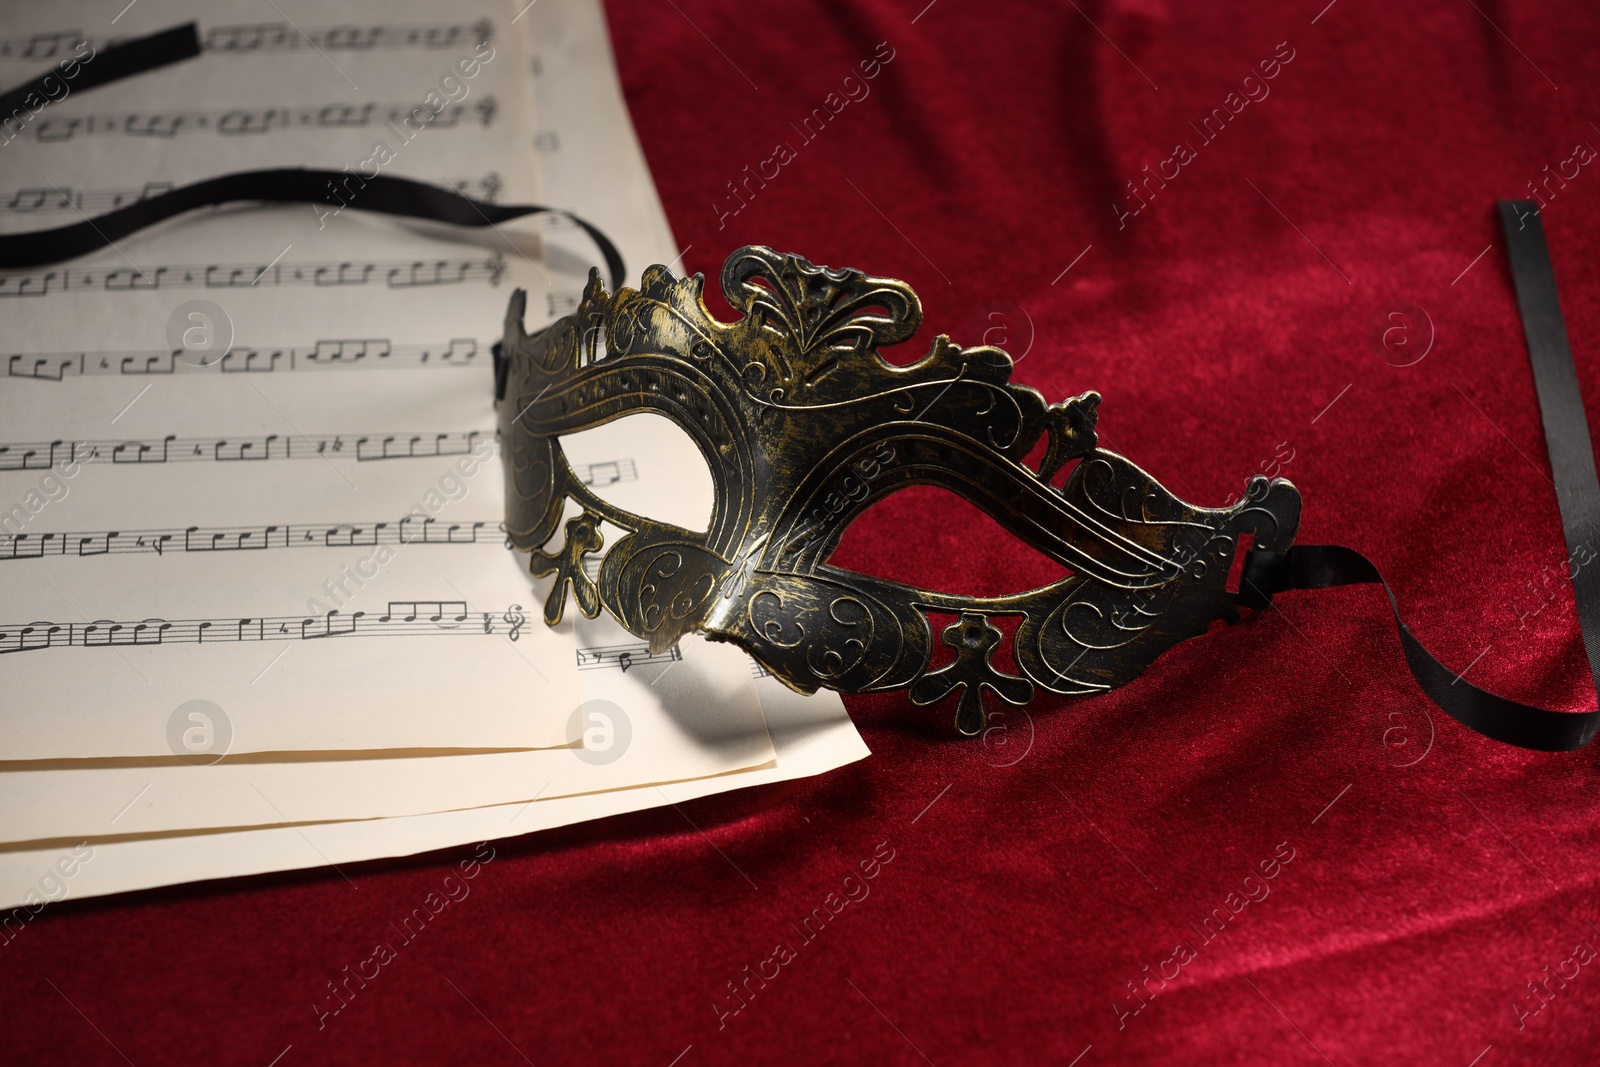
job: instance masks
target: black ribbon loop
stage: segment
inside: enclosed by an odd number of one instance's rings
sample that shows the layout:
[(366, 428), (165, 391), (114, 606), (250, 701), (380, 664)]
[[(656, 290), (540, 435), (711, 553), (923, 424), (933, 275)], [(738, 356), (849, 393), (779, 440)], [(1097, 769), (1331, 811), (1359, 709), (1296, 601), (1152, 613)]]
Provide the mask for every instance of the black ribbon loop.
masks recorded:
[[(45, 265), (76, 257), (114, 243), (118, 239), (185, 212), (236, 201), (324, 204), (479, 228), (530, 215), (549, 213), (569, 218), (591, 238), (604, 256), (613, 289), (620, 287), (626, 278), (622, 255), (610, 239), (595, 226), (563, 209), (534, 205), (498, 205), (472, 199), (456, 191), (404, 178), (387, 176), (367, 177), (339, 171), (296, 168), (239, 172), (193, 183), (66, 227), (0, 236), (0, 269), (19, 269)], [(348, 189), (349, 200), (341, 200), (334, 189)]]
[[(622, 287), (627, 276), (619, 248), (599, 228), (566, 210), (538, 205), (497, 205), (472, 199), (456, 191), (405, 178), (325, 170), (290, 168), (239, 172), (192, 183), (66, 227), (0, 236), (0, 269), (24, 269), (60, 262), (103, 248), (128, 235), (191, 210), (238, 201), (324, 204), (470, 227), (491, 226), (517, 218), (547, 213), (566, 217), (586, 233), (603, 255), (613, 290)], [(24, 103), (31, 94), (49, 99), (48, 80), (69, 78), (67, 68), (77, 64), (66, 84), (78, 92), (199, 55), (196, 25), (192, 23), (106, 48), (91, 60), (69, 60), (25, 85), (0, 94), (0, 117), (22, 109), (37, 110)]]
[[(1402, 620), (1394, 593), (1371, 561), (1354, 550), (1339, 546), (1303, 545), (1284, 552), (1250, 551), (1243, 564), (1239, 602), (1248, 607), (1265, 607), (1276, 592), (1378, 583), (1387, 594), (1410, 671), (1426, 697), (1458, 722), (1490, 738), (1519, 747), (1543, 751), (1573, 751), (1587, 746), (1600, 730), (1600, 711), (1559, 712), (1511, 701), (1470, 684), (1428, 652)], [(1536, 205), (1530, 201), (1503, 201), (1498, 204), (1534, 376), (1567, 546), (1575, 559), (1586, 535), (1600, 529), (1600, 481), (1597, 477), (1590, 434), (1559, 303), (1553, 269)], [(1571, 568), (1578, 616), (1588, 661), (1600, 696), (1600, 567)]]

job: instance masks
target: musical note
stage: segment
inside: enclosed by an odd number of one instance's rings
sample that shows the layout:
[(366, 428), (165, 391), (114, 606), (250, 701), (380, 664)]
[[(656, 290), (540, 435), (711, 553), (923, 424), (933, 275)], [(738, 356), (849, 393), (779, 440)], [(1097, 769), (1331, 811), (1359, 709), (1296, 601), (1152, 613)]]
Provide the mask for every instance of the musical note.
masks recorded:
[(752, 658), (750, 662), (752, 677), (758, 680), (764, 678), (771, 677), (770, 672), (757, 661)]
[(174, 138), (184, 134), (209, 132), (224, 136), (259, 135), (286, 130), (343, 129), (354, 127), (381, 127), (391, 123), (413, 129), (429, 126), (454, 127), (475, 117), (481, 127), (491, 126), (498, 112), (498, 103), (491, 94), (467, 103), (446, 104), (437, 113), (420, 102), (385, 103), (371, 102), (357, 106), (335, 103), (279, 107), (185, 108), (171, 111), (98, 113), (64, 117), (46, 115), (13, 132), (15, 137), (58, 142), (81, 136), (115, 136)]
[(168, 620), (156, 618), (128, 621), (103, 619), (85, 623), (37, 622), (0, 625), (0, 654), (74, 647), (89, 648), (323, 639), (349, 637), (435, 636), (479, 633), (474, 628), (461, 625), (469, 618), (464, 601), (391, 601), (385, 613), (330, 611), (324, 614), (268, 617)]
[(450, 183), (459, 192), (465, 195), (491, 203), (495, 202), (502, 185), (501, 179), (498, 173), (490, 172), (481, 179), (477, 179), (476, 186), (468, 182), (454, 181)]
[(436, 261), (317, 263), (293, 262), (135, 266), (77, 268), (65, 266), (41, 270), (0, 273), (0, 298), (46, 295), (85, 290), (116, 291), (199, 288), (245, 288), (267, 286), (364, 286), (380, 278), (389, 288), (408, 288), (421, 285), (453, 285), (482, 281), (496, 287), (506, 271), (503, 254), (497, 253), (481, 258), (444, 259)]
[(86, 353), (14, 353), (7, 358), (7, 377), (22, 377), (48, 381), (61, 381), (70, 373), (77, 375), (96, 372), (85, 368)]
[(287, 46), (293, 47), (299, 43), (299, 36), (287, 31), (291, 28), (284, 24), (225, 25), (208, 29), (201, 43), (202, 49), (232, 52), (249, 52), (281, 49)]
[(63, 207), (72, 205), (70, 196), (64, 195), (53, 196), (51, 190), (40, 187), (18, 189), (4, 205), (7, 211), (22, 213), (30, 213), (42, 209), (47, 202), (53, 203), (59, 201)]
[(317, 632), (315, 619), (302, 619), (300, 636), (304, 639), (315, 639), (354, 635), (360, 620), (368, 613), (359, 611), (346, 615), (337, 610), (330, 610), (324, 614), (321, 632)]
[(467, 619), (469, 615), (465, 601), (390, 601), (388, 612), (379, 620), (387, 622), (398, 615), (402, 623), (413, 623), (422, 618), (436, 626), (454, 628)]
[(590, 487), (603, 487), (623, 482), (635, 481), (638, 477), (636, 466), (631, 458), (616, 460), (602, 461), (584, 465), (576, 465), (573, 469), (583, 484)]
[[(314, 349), (307, 358), (312, 362), (325, 366), (341, 364), (359, 364), (371, 356), (375, 361), (389, 359), (393, 350), (387, 338), (318, 341)], [(426, 361), (428, 353), (424, 349), (421, 360)]]
[(0, 39), (0, 59), (7, 59), (33, 61), (54, 59), (58, 56), (81, 54), (79, 46), (89, 40), (82, 33), (76, 30), (40, 33), (25, 37)]
[(669, 663), (683, 659), (681, 649), (676, 644), (659, 653), (650, 653), (648, 643), (639, 642), (620, 645), (576, 649), (577, 665), (580, 670), (615, 668), (626, 672), (641, 665)]
[(110, 455), (113, 464), (155, 464), (208, 461), (240, 462), (327, 457), (351, 458), (343, 439), (353, 435), (356, 446), (353, 459), (362, 462), (404, 458), (443, 457), (473, 453), (479, 438), (492, 437), (492, 431), (473, 430), (402, 434), (337, 435), (273, 435), (227, 438), (179, 437), (173, 434), (159, 439), (122, 439), (10, 443), (0, 444), (0, 470), (45, 470), (55, 465), (57, 455), (80, 462), (92, 462)]

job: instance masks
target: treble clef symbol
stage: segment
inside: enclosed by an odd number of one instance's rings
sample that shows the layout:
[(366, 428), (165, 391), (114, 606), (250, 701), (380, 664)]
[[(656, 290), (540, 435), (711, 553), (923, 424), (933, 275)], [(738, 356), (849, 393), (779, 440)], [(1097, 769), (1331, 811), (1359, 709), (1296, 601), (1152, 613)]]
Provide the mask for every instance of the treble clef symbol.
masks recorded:
[(508, 636), (511, 641), (516, 642), (520, 634), (520, 629), (525, 619), (520, 605), (513, 604), (503, 617), (504, 621), (510, 626)]

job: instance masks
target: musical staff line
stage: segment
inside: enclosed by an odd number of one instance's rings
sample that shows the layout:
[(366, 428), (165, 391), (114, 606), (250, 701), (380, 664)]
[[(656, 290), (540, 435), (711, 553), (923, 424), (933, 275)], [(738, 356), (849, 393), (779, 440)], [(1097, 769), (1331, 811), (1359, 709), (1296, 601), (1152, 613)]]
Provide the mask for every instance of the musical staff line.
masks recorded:
[(494, 635), (501, 623), (506, 637), (516, 641), (524, 618), (519, 605), (513, 605), (504, 613), (468, 611), (465, 601), (389, 601), (385, 613), (331, 611), (320, 615), (304, 615), (170, 620), (157, 618), (129, 621), (103, 619), (85, 623), (34, 622), (23, 624), (0, 624), (0, 654), (44, 651), (55, 648), (119, 648), (188, 644), (256, 642), (283, 640), (312, 640), (366, 636), (434, 636), (451, 634)]
[(547, 312), (551, 318), (558, 318), (576, 311), (581, 301), (583, 295), (581, 290), (559, 290), (546, 293)]
[(48, 556), (92, 556), (184, 552), (210, 553), (291, 548), (318, 548), (373, 547), (381, 545), (507, 545), (502, 520), (443, 521), (434, 517), (406, 516), (396, 521), (287, 524), (212, 527), (198, 526), (119, 531), (85, 531), (24, 534), (0, 533), (0, 560), (42, 559)]
[[(245, 53), (294, 51), (311, 48), (333, 51), (364, 51), (415, 48), (438, 50), (485, 44), (494, 37), (491, 21), (485, 19), (469, 24), (336, 26), (297, 28), (287, 23), (234, 24), (209, 27), (201, 34), (201, 52)], [(129, 38), (115, 37), (96, 40), (75, 29), (0, 39), (0, 60), (48, 60), (75, 52), (81, 44), (91, 44), (97, 51), (121, 43)]]
[(118, 136), (171, 138), (184, 134), (209, 132), (224, 136), (254, 136), (287, 130), (364, 128), (392, 124), (414, 130), (437, 126), (449, 129), (474, 120), (482, 127), (490, 127), (499, 111), (497, 98), (489, 94), (471, 102), (448, 104), (436, 113), (422, 103), (411, 102), (218, 108), (190, 108), (159, 112), (123, 112), (65, 116), (48, 113), (14, 133), (17, 138), (33, 138), (40, 142), (61, 142), (80, 136)]
[(64, 440), (0, 444), (0, 470), (45, 470), (59, 463), (109, 462), (114, 465), (157, 464), (206, 461), (251, 462), (288, 459), (335, 458), (367, 461), (464, 455), (473, 451), (479, 438), (492, 438), (493, 432), (476, 430), (420, 433), (297, 435), (278, 434), (225, 438), (168, 436), (158, 439)]
[(387, 338), (322, 339), (306, 346), (235, 346), (222, 356), (204, 351), (170, 350), (145, 350), (12, 353), (5, 355), (7, 377), (59, 382), (71, 377), (106, 375), (138, 377), (202, 373), (219, 374), (257, 374), (278, 372), (365, 369), (425, 369), (481, 366), (489, 362), (490, 345), (471, 338), (455, 338), (436, 344), (396, 344)]
[[(161, 439), (87, 440), (0, 444), (0, 471), (47, 470), (56, 466), (101, 462), (116, 465), (162, 464), (172, 462), (257, 462), (288, 459), (337, 458), (361, 462), (474, 454), (480, 437), (489, 442), (494, 431), (457, 431), (419, 434), (268, 435), (259, 437), (183, 438), (173, 434)], [(572, 465), (582, 484), (598, 488), (638, 480), (637, 466), (632, 457)], [(491, 443), (491, 452), (498, 449), (498, 443)]]
[(497, 287), (506, 270), (503, 254), (495, 253), (487, 257), (329, 263), (299, 262), (121, 266), (78, 268), (66, 266), (0, 274), (0, 297), (37, 297), (85, 290), (119, 292), (196, 288), (215, 289), (290, 286), (334, 288), (380, 284), (395, 290), (483, 282)]
[(660, 653), (651, 653), (647, 642), (634, 642), (620, 645), (576, 649), (578, 670), (619, 669), (625, 673), (632, 668), (643, 665), (681, 661), (682, 653), (677, 643)]
[[(151, 181), (138, 188), (104, 189), (74, 189), (70, 186), (28, 186), (0, 192), (0, 215), (29, 215), (58, 212), (81, 212), (92, 216), (171, 192), (177, 185), (168, 181)], [(494, 203), (504, 185), (497, 174), (491, 173), (481, 177), (448, 180), (448, 185), (465, 195), (484, 202)], [(530, 218), (529, 223), (553, 227), (557, 225), (575, 228), (575, 224), (563, 216), (549, 213)]]

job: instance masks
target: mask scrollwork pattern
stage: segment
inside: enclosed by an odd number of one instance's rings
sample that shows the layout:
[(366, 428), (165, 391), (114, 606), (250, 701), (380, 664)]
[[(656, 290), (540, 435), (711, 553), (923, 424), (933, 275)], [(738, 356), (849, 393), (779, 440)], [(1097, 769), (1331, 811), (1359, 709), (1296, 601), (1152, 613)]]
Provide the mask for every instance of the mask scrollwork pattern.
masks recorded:
[[(513, 294), (495, 359), (509, 539), (531, 555), (534, 575), (556, 575), (544, 618), (560, 622), (568, 590), (586, 617), (608, 612), (658, 653), (691, 632), (737, 644), (792, 689), (863, 693), (906, 688), (914, 705), (938, 704), (959, 691), (954, 720), (959, 733), (976, 736), (985, 728), (984, 695), (1018, 706), (1044, 692), (1072, 696), (1103, 692), (1137, 677), (1163, 650), (1237, 614), (1238, 596), (1226, 586), (1243, 537), (1274, 552), (1291, 546), (1300, 516), (1300, 494), (1288, 480), (1252, 477), (1233, 506), (1203, 509), (1181, 501), (1128, 459), (1098, 446), (1095, 391), (1049, 403), (1036, 389), (1010, 381), (1013, 360), (998, 347), (963, 347), (942, 334), (916, 363), (892, 365), (878, 351), (911, 338), (923, 321), (920, 300), (907, 284), (751, 245), (731, 254), (720, 283), (737, 321), (716, 320), (702, 301), (703, 276), (677, 277), (663, 265), (647, 269), (639, 287), (608, 294), (594, 272), (575, 313), (530, 336), (523, 328), (525, 293)], [(1067, 577), (1032, 591), (988, 598), (930, 591), (836, 567), (828, 561), (849, 524), (875, 501), (914, 484), (950, 489), (981, 508), (1013, 536), (1065, 567)], [(586, 487), (563, 456), (559, 437), (642, 411), (665, 415), (692, 437), (712, 472), (716, 494), (708, 530), (695, 532), (621, 510)], [(1009, 650), (1017, 675), (992, 662), (1006, 639), (1000, 620), (1014, 621)], [(954, 617), (938, 634), (955, 657), (935, 668), (934, 622)], [(570, 502), (578, 507), (558, 552), (546, 553)], [(588, 578), (582, 559), (605, 548), (596, 581)], [(624, 532), (605, 547), (602, 521)]]

